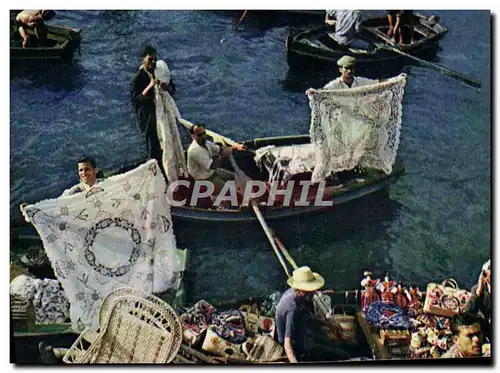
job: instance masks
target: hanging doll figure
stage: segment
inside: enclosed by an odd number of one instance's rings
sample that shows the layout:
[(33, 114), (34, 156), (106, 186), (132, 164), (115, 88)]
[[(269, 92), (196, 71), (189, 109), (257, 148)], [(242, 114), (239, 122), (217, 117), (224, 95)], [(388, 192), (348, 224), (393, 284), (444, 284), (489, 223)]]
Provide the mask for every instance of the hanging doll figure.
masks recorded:
[(396, 298), (396, 303), (401, 309), (406, 310), (408, 307), (411, 301), (411, 297), (409, 293), (404, 285), (402, 281), (398, 282), (397, 291), (395, 298)]
[(415, 317), (421, 313), (423, 309), (422, 302), (421, 304), (422, 295), (418, 287), (419, 286), (414, 286), (411, 284), (409, 284), (409, 288), (410, 302), (408, 308), (408, 312), (410, 316)]
[(380, 298), (375, 289), (380, 280), (371, 280), (372, 273), (370, 271), (366, 271), (362, 274), (366, 277), (361, 281), (361, 286), (366, 289), (361, 292), (361, 310), (366, 311), (368, 307), (372, 302), (379, 301)]
[(384, 280), (383, 282), (379, 282), (377, 286), (377, 290), (379, 290), (381, 294), (381, 299), (383, 303), (393, 303), (395, 295), (397, 292), (396, 282), (392, 280), (390, 280), (388, 272), (386, 271), (384, 276)]

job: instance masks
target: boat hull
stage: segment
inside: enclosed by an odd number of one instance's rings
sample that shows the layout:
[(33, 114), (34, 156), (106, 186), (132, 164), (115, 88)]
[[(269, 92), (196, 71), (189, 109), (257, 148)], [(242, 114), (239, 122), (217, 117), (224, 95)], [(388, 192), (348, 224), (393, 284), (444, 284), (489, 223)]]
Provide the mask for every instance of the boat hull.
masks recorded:
[(304, 68), (313, 63), (336, 64), (337, 60), (344, 55), (353, 55), (356, 59), (357, 70), (364, 67), (382, 67), (388, 62), (400, 61), (404, 57), (400, 54), (379, 48), (376, 45), (388, 45), (405, 53), (424, 58), (429, 58), (436, 54), (439, 47), (439, 42), (445, 35), (448, 29), (436, 23), (429, 27), (426, 17), (416, 14), (417, 21), (414, 33), (420, 37), (411, 44), (393, 44), (385, 32), (385, 19), (374, 19), (366, 22), (360, 38), (366, 42), (368, 46), (366, 49), (357, 49), (341, 46), (328, 36), (326, 32), (333, 31), (327, 26), (296, 32), (288, 35), (286, 41), (287, 58), (291, 68)]
[(81, 40), (81, 29), (76, 29), (63, 26), (51, 25), (47, 25), (48, 31), (48, 40), (49, 46), (45, 47), (41, 47), (34, 45), (26, 48), (22, 48), (21, 43), (21, 39), (17, 29), (17, 25), (11, 24), (10, 59), (13, 60), (30, 60), (49, 61), (68, 60), (72, 59), (74, 52), (80, 48)]

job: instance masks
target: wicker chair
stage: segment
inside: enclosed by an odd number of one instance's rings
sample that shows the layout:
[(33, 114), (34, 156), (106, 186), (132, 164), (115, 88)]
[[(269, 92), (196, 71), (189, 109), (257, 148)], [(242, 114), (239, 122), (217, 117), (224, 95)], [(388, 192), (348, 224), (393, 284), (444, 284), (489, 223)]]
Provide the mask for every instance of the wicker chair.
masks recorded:
[(133, 295), (114, 295), (129, 293), (138, 293), (136, 290), (121, 290), (110, 293), (103, 302), (100, 313), (100, 330), (98, 335), (88, 327), (78, 338), (62, 360), (67, 363), (97, 363), (101, 364), (132, 363), (170, 363), (176, 355), (182, 342), (182, 330), (176, 314), (170, 306), (156, 297), (148, 295), (147, 299)]

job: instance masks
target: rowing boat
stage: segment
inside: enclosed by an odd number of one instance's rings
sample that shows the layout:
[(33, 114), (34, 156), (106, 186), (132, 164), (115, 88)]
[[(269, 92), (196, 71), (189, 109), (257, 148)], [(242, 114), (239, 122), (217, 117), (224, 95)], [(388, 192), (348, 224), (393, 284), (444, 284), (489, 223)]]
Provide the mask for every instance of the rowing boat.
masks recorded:
[(366, 43), (366, 47), (357, 48), (340, 45), (329, 35), (333, 35), (333, 29), (325, 25), (321, 27), (305, 30), (291, 31), (286, 40), (286, 48), (288, 61), (291, 67), (295, 67), (307, 65), (312, 61), (317, 61), (327, 63), (336, 63), (340, 57), (347, 54), (356, 57), (357, 66), (362, 68), (368, 65), (383, 64), (389, 61), (400, 59), (401, 55), (381, 47), (388, 46), (409, 54), (427, 57), (432, 56), (437, 51), (438, 43), (447, 33), (448, 29), (437, 22), (437, 17), (427, 17), (418, 13), (414, 13), (415, 18), (413, 42), (406, 44), (397, 44), (387, 35), (388, 27), (388, 22), (386, 17), (368, 19), (364, 22), (359, 38)]
[[(308, 196), (309, 206), (297, 206), (293, 204), (299, 200), (302, 189), (298, 188), (294, 190), (289, 206), (284, 206), (277, 200), (271, 205), (260, 205), (261, 211), (266, 220), (280, 219), (301, 214), (320, 211), (370, 194), (385, 188), (407, 172), (405, 168), (397, 159), (392, 172), (388, 174), (374, 169), (359, 169), (337, 173), (334, 178), (326, 183), (322, 199), (325, 203), (321, 206), (311, 202), (316, 200), (318, 188), (311, 188)], [(269, 181), (269, 174), (273, 169), (272, 155), (262, 161), (262, 169), (257, 165), (255, 159), (255, 152), (259, 149), (270, 146), (277, 148), (303, 148), (308, 149), (311, 145), (309, 135), (293, 135), (277, 137), (259, 138), (242, 142), (248, 149), (243, 152), (235, 152), (234, 157), (239, 168), (251, 179), (265, 182)], [(252, 209), (247, 206), (227, 209), (213, 208), (210, 201), (204, 200), (196, 206), (171, 206), (171, 215), (180, 219), (214, 221), (256, 221), (257, 219)], [(214, 132), (207, 131), (209, 136), (211, 135), (215, 142), (229, 145), (234, 142)], [(293, 175), (288, 182), (295, 181), (296, 186), (302, 180), (310, 180), (311, 172), (306, 172), (301, 174)], [(181, 118), (181, 122), (187, 129), (193, 124)], [(222, 166), (227, 169), (232, 171), (232, 166), (228, 163)], [(331, 206), (325, 206), (327, 202), (331, 202)]]
[[(80, 48), (81, 38), (81, 29), (56, 25), (46, 24), (48, 29), (47, 42), (47, 46), (37, 46), (35, 38), (31, 38), (32, 43), (27, 48), (22, 48), (22, 40), (19, 33), (17, 24), (11, 20), (10, 35), (10, 56), (11, 60), (60, 60), (71, 59), (75, 51)], [(34, 31), (30, 29), (26, 30), (30, 36), (34, 36)]]

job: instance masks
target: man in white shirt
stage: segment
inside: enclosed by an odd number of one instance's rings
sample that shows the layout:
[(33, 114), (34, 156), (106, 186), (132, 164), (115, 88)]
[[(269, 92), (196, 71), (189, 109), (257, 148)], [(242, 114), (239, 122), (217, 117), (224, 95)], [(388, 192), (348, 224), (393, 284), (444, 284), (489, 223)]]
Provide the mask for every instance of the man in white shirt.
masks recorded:
[[(356, 61), (355, 57), (344, 55), (346, 56), (341, 57), (337, 62), (341, 76), (331, 81), (324, 86), (323, 89), (333, 90), (340, 89), (347, 89), (359, 87), (374, 84), (380, 82), (377, 80), (360, 77), (355, 77), (354, 72)], [(309, 88), (306, 92), (306, 94), (312, 93), (313, 89)]]
[[(99, 171), (97, 167), (97, 164), (94, 158), (89, 156), (83, 156), (76, 161), (77, 170), (78, 174), (81, 182), (77, 184), (70, 188), (65, 190), (61, 195), (61, 197), (70, 196), (78, 193), (83, 192), (88, 190), (94, 186), (103, 179), (97, 178)], [(27, 203), (22, 203), (20, 206), (21, 211), (24, 215), (24, 209)]]
[(221, 187), (229, 180), (235, 180), (235, 173), (221, 168), (220, 167), (222, 160), (228, 158), (232, 153), (233, 149), (243, 151), (247, 148), (241, 144), (236, 144), (231, 147), (220, 147), (207, 140), (205, 126), (201, 124), (197, 124), (191, 127), (190, 132), (193, 140), (187, 151), (187, 166), (189, 174), (196, 180), (208, 180), (213, 182), (216, 188)]
[(100, 181), (97, 177), (98, 170), (96, 162), (94, 158), (89, 156), (83, 156), (77, 160), (77, 171), (81, 182), (66, 190), (62, 194), (62, 196), (68, 196), (76, 194), (88, 190)]

